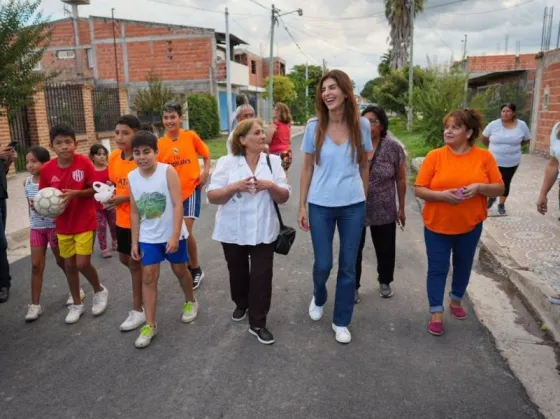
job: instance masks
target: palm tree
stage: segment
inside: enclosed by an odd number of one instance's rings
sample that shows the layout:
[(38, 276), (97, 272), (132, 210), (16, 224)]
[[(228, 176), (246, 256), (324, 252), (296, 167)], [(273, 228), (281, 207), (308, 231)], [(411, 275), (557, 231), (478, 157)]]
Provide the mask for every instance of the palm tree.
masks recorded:
[(398, 69), (404, 67), (408, 62), (408, 54), (410, 43), (410, 35), (411, 23), (409, 18), (410, 14), (410, 6), (412, 1), (414, 1), (415, 7), (414, 12), (414, 16), (423, 11), (424, 7), (424, 0), (385, 0), (385, 13), (391, 29), (390, 34), (392, 51), (391, 60), (391, 67)]

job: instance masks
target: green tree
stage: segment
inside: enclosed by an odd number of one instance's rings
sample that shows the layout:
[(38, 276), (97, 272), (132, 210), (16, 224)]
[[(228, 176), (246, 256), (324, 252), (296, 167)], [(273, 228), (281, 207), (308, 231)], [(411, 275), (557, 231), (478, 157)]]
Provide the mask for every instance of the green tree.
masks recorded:
[(148, 87), (139, 91), (135, 97), (133, 103), (133, 109), (138, 112), (160, 114), (164, 104), (169, 101), (177, 99), (177, 95), (172, 91), (172, 89), (164, 85), (161, 79), (155, 72), (151, 71), (146, 75), (146, 80), (148, 83)]
[(35, 70), (50, 42), (51, 31), (48, 27), (47, 22), (39, 10), (41, 0), (10, 0), (0, 3), (0, 107), (6, 107), (10, 109), (17, 109), (29, 103), (32, 95), (40, 85), (56, 76), (57, 72), (39, 72)]
[[(296, 98), (295, 90), (295, 86), (292, 80), (287, 76), (274, 75), (273, 78), (273, 100), (275, 103), (277, 102), (289, 103)], [(268, 90), (263, 93), (263, 97), (268, 100)], [(265, 87), (268, 86), (268, 78), (266, 78), (264, 82)]]
[(204, 141), (218, 136), (220, 132), (220, 123), (217, 99), (209, 94), (192, 94), (187, 97), (189, 125), (190, 129), (195, 130)]
[(366, 82), (361, 92), (360, 91), (360, 96), (361, 96), (365, 98), (371, 102), (377, 103), (378, 101), (375, 97), (374, 92), (375, 86), (379, 86), (383, 83), (384, 79), (383, 77), (377, 77), (377, 78), (370, 80)]
[[(390, 72), (374, 85), (372, 89), (372, 97), (376, 103), (383, 107), (387, 111), (391, 111), (396, 113), (402, 117), (406, 116), (406, 107), (408, 104), (408, 66), (399, 70), (391, 69)], [(434, 74), (419, 67), (414, 67), (413, 72), (413, 83), (415, 87), (420, 88), (427, 82), (434, 78)]]
[[(294, 120), (298, 123), (305, 123), (313, 113), (315, 96), (318, 84), (322, 76), (322, 67), (313, 65), (309, 65), (307, 69), (308, 78), (306, 82), (306, 68), (305, 64), (300, 64), (293, 67), (288, 76), (295, 86), (295, 98), (289, 103)], [(306, 98), (306, 87), (308, 87), (309, 97)]]

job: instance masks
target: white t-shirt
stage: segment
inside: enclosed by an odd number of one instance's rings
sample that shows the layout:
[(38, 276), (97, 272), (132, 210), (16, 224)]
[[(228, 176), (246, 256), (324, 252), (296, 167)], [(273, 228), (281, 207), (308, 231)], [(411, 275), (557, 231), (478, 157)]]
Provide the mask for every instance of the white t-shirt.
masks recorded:
[[(559, 140), (558, 135), (560, 132), (560, 122), (557, 122), (554, 126), (551, 132), (550, 139), (550, 155), (560, 161), (560, 138)], [(559, 181), (560, 179), (560, 173), (559, 174)], [(560, 171), (560, 167), (559, 170)]]
[(233, 134), (233, 130), (229, 135), (227, 140), (226, 143), (227, 155), (232, 155), (232, 150), (231, 146)]
[[(173, 216), (173, 204), (169, 190), (167, 179), (167, 171), (170, 165), (159, 162), (156, 171), (148, 178), (143, 177), (138, 168), (129, 173), (128, 177), (132, 195), (140, 216), (139, 241), (143, 243), (149, 243), (156, 244), (167, 243), (172, 236), (174, 223)], [(181, 223), (181, 229), (180, 240), (188, 239), (188, 232), (184, 224), (185, 223)]]
[[(216, 241), (241, 245), (249, 245), (268, 244), (274, 242), (278, 237), (280, 226), (271, 195), (268, 191), (262, 191), (253, 195), (248, 192), (236, 193), (226, 204), (220, 205), (216, 214), (214, 231), (212, 237)], [(244, 156), (224, 156), (219, 159), (212, 174), (208, 192), (216, 189), (223, 188), (233, 183), (254, 176)], [(254, 175), (257, 179), (266, 180), (271, 180), (278, 186), (286, 189), (291, 192), (291, 188), (287, 181), (286, 174), (282, 167), (280, 156), (270, 155), (270, 160), (272, 172), (268, 166), (265, 152), (261, 154)]]
[(528, 127), (524, 121), (518, 119), (516, 128), (508, 129), (503, 126), (501, 119), (497, 119), (489, 123), (483, 131), (483, 135), (489, 138), (489, 150), (493, 155), (499, 167), (513, 167), (518, 165), (521, 160), (521, 142), (530, 139), (530, 132)]

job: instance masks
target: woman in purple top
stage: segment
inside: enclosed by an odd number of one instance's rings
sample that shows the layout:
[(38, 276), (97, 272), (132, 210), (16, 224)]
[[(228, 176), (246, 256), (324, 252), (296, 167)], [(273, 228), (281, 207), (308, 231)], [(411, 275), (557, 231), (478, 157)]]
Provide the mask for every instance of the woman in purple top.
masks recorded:
[[(396, 248), (396, 226), (397, 222), (403, 229), (406, 221), (405, 210), (406, 178), (406, 158), (402, 146), (387, 134), (389, 123), (386, 114), (382, 108), (375, 106), (369, 106), (361, 113), (370, 123), (371, 133), (374, 153), (370, 166), (370, 172), (367, 196), (365, 224), (363, 231), (357, 259), (355, 302), (360, 302), (359, 288), (360, 287), (362, 256), (366, 235), (366, 227), (369, 226), (377, 258), (378, 280), (380, 284), (380, 295), (384, 298), (390, 298), (393, 294), (390, 284), (393, 280)], [(396, 199), (398, 194), (398, 210)]]

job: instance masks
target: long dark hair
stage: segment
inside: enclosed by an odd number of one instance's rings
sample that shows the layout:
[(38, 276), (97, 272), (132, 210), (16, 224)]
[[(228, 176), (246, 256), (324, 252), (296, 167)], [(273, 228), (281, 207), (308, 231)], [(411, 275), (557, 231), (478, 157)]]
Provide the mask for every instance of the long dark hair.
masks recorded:
[(320, 154), (328, 126), (329, 118), (329, 111), (322, 98), (322, 87), (325, 80), (329, 79), (333, 79), (341, 90), (345, 97), (343, 117), (345, 122), (348, 126), (350, 143), (352, 150), (353, 159), (357, 162), (361, 161), (364, 154), (361, 129), (360, 124), (360, 116), (358, 106), (354, 98), (353, 88), (351, 80), (347, 74), (340, 70), (332, 70), (323, 75), (317, 87), (316, 98), (315, 102), (318, 120), (315, 143), (315, 161), (318, 166), (320, 159)]

